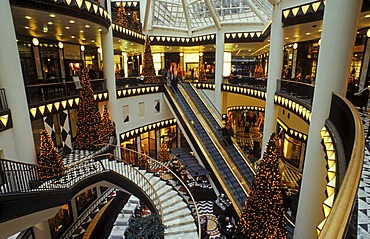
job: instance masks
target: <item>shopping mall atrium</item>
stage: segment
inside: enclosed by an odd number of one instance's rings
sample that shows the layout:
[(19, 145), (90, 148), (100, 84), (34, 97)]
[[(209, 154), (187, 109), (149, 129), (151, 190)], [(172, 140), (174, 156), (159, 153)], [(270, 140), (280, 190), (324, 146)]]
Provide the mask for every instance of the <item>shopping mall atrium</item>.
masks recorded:
[(0, 239), (121, 238), (207, 239), (216, 238), (276, 238), (307, 239), (370, 238), (370, 139), (370, 110), (367, 106), (370, 88), (370, 0), (75, 0), (0, 0)]

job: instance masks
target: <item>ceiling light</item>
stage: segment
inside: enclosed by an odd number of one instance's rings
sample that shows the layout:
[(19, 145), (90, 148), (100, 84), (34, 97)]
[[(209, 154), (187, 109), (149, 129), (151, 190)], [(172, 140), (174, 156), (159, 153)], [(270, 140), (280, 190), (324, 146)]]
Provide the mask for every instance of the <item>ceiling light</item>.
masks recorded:
[(74, 39), (76, 37), (72, 35), (71, 38)]
[(297, 38), (300, 36), (298, 35), (293, 36), (296, 38)]
[(90, 28), (90, 25), (85, 25), (86, 28)]
[(365, 18), (369, 18), (370, 17), (369, 13), (368, 15), (365, 15)]
[(318, 32), (322, 32), (321, 28), (320, 30), (319, 28)]
[(51, 14), (49, 15), (51, 18), (55, 18), (57, 16), (55, 14)]
[(118, 42), (121, 42), (121, 40), (118, 40)]
[(57, 35), (61, 36), (64, 34), (60, 33)]
[(85, 31), (81, 30), (80, 29), (80, 33), (83, 33)]
[(370, 37), (370, 29), (368, 29), (367, 32), (366, 36), (367, 34), (367, 37)]
[(81, 45), (80, 49), (82, 50), (80, 51), (85, 51), (85, 46), (83, 45)]
[(25, 16), (26, 19), (30, 20), (32, 18), (29, 16)]
[(201, 52), (200, 51), (199, 56), (203, 56), (203, 52)]
[(91, 42), (95, 42), (95, 40), (91, 40)]
[(296, 43), (293, 44), (293, 49), (297, 49), (298, 48), (298, 44)]
[(49, 25), (53, 25), (53, 22), (49, 21), (48, 24)]
[(98, 29), (99, 32), (103, 31), (101, 30), (103, 29)]
[(82, 42), (83, 41), (87, 40), (85, 38), (81, 38)]
[(64, 43), (60, 42), (59, 41), (58, 46), (61, 50), (63, 48), (63, 44)]
[(67, 26), (65, 28), (68, 30), (71, 28)]
[(132, 46), (135, 44), (131, 43), (131, 47)]
[(319, 39), (318, 44), (320, 47), (321, 43), (321, 39)]
[(307, 32), (306, 35), (310, 35), (312, 33)]
[(247, 50), (250, 52), (253, 50), (249, 49)]
[(285, 37), (286, 40), (290, 39), (288, 38), (290, 37)]
[(39, 44), (39, 40), (37, 38), (33, 38), (32, 41), (32, 43), (36, 46), (40, 45)]
[(28, 29), (29, 29), (29, 26), (26, 26), (23, 28)]
[(74, 24), (76, 22), (73, 20), (68, 21), (72, 24)]

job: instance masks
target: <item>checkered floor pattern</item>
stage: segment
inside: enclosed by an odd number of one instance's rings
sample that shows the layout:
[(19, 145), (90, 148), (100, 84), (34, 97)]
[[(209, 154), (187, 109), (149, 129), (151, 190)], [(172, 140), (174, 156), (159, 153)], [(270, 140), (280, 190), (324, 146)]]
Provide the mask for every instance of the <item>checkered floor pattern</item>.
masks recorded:
[(359, 112), (363, 120), (365, 132), (365, 138), (369, 134), (369, 137), (366, 138), (366, 142), (364, 162), (361, 179), (358, 192), (358, 221), (357, 234), (357, 238), (361, 239), (370, 238), (370, 134), (369, 130), (370, 122), (370, 109), (362, 112), (360, 110)]

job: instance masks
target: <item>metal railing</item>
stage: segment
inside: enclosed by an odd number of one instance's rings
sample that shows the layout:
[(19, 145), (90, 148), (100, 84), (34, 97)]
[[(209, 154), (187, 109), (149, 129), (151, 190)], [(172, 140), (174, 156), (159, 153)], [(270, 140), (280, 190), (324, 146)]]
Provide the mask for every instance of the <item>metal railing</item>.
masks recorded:
[[(349, 225), (351, 216), (355, 203), (356, 203), (357, 191), (359, 184), (362, 172), (362, 167), (364, 159), (364, 149), (365, 145), (364, 138), (364, 131), (361, 119), (355, 107), (346, 99), (337, 95), (333, 95), (337, 100), (342, 102), (342, 107), (346, 107), (346, 112), (352, 116), (353, 124), (344, 126), (346, 127), (350, 127), (353, 132), (353, 137), (350, 137), (352, 147), (345, 175), (335, 201), (334, 202), (332, 209), (325, 223), (319, 236), (319, 239), (321, 238), (330, 239), (345, 238), (346, 233)], [(333, 122), (338, 130), (339, 125)], [(342, 140), (344, 138), (341, 132), (339, 130)]]
[(311, 106), (314, 94), (314, 86), (310, 84), (305, 83), (296, 81), (278, 79), (277, 82), (277, 86), (276, 93), (286, 94), (287, 95), (293, 96), (303, 100), (308, 101)]
[[(48, 100), (54, 100), (60, 98), (75, 96), (79, 96), (81, 85), (80, 81), (76, 82), (72, 81), (63, 81), (61, 82), (45, 83), (32, 85), (28, 85), (24, 88), (26, 88), (26, 92), (28, 103), (31, 104), (41, 102)], [(91, 79), (90, 82), (92, 88), (94, 92), (103, 91), (107, 91), (106, 83), (106, 79)]]
[(86, 218), (91, 215), (100, 204), (102, 202), (115, 190), (113, 189), (108, 189), (101, 195), (102, 196), (93, 202), (78, 218), (72, 225), (71, 224), (62, 235), (60, 238), (72, 238), (73, 233), (84, 223)]
[[(129, 149), (121, 147), (114, 145), (110, 145), (110, 147), (115, 147), (114, 151), (114, 155), (121, 155), (120, 158), (125, 164), (133, 166), (137, 166), (149, 172), (159, 176), (161, 179), (166, 180), (167, 177), (170, 176), (170, 178), (175, 179), (180, 183), (182, 187), (186, 192), (187, 195), (191, 200), (194, 204), (194, 208), (195, 210), (193, 216), (196, 222), (199, 237), (200, 239), (201, 234), (201, 230), (199, 212), (194, 198), (188, 187), (179, 176), (163, 163), (157, 160), (139, 152)], [(178, 190), (174, 186), (173, 189)], [(183, 194), (179, 192), (179, 196)], [(142, 183), (139, 182), (141, 186)]]

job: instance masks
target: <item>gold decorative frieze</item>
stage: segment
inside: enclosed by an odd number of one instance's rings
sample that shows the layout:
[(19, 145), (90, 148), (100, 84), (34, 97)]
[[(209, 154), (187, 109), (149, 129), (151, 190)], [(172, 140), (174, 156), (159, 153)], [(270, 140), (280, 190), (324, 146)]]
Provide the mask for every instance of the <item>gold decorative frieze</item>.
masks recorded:
[(160, 129), (166, 127), (173, 126), (171, 125), (176, 125), (177, 121), (175, 118), (171, 118), (173, 119), (168, 119), (156, 122), (146, 125), (121, 133), (120, 136), (121, 140), (124, 141), (129, 140), (138, 136), (143, 133), (150, 132), (148, 131)]
[(275, 104), (279, 105), (293, 112), (297, 115), (299, 116), (308, 123), (310, 123), (311, 119), (311, 110), (302, 105), (297, 102), (291, 100), (282, 96), (275, 95), (274, 100)]
[(160, 85), (156, 85), (154, 86), (141, 86), (133, 88), (129, 88), (121, 89), (117, 90), (117, 98), (122, 98), (134, 96), (139, 95), (155, 93), (162, 92), (162, 87), (158, 86)]

